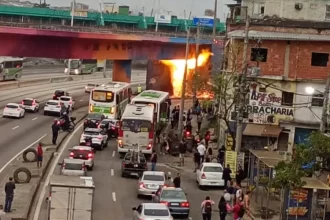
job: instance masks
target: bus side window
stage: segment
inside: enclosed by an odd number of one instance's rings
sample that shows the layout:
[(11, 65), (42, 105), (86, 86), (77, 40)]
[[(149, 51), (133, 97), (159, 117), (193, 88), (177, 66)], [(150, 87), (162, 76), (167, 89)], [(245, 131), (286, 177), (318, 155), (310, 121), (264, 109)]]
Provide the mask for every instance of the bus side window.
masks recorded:
[(121, 101), (120, 98), (119, 94), (116, 94), (116, 103), (117, 105), (120, 104)]
[(132, 90), (131, 88), (128, 88), (128, 96), (129, 104), (131, 102)]
[(9, 62), (4, 62), (4, 68), (7, 69), (8, 68), (12, 68), (13, 66), (13, 62), (11, 61)]
[(164, 102), (160, 104), (160, 119), (166, 119), (168, 114), (168, 103)]

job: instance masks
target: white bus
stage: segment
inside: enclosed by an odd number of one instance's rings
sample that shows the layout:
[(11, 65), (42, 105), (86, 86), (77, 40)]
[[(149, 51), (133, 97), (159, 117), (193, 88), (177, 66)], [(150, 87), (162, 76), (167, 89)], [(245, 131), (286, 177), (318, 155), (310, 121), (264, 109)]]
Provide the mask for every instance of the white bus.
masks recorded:
[(169, 115), (171, 102), (169, 97), (170, 97), (169, 93), (168, 92), (153, 90), (145, 90), (138, 95), (133, 98), (131, 102), (131, 104), (150, 104), (154, 105), (156, 114), (157, 114), (157, 122), (162, 122), (166, 123)]
[(23, 64), (24, 58), (14, 57), (0, 57), (0, 81), (3, 80), (3, 81), (17, 79), (21, 78), (23, 69)]
[[(97, 71), (97, 60), (95, 59), (69, 59), (64, 61), (65, 67), (64, 73), (69, 74), (77, 75), (82, 74), (92, 74), (92, 73)], [(70, 71), (69, 68), (69, 61), (70, 63)]]
[(122, 113), (129, 102), (130, 97), (132, 93), (131, 86), (129, 83), (119, 82), (109, 82), (109, 83), (101, 85), (93, 89), (90, 94), (89, 109), (89, 113), (101, 113), (110, 118), (119, 119), (121, 118)]
[(131, 104), (127, 105), (123, 114), (121, 118), (118, 139), (118, 152), (121, 156), (130, 150), (138, 150), (145, 154), (151, 154), (155, 141), (154, 142), (156, 120), (155, 113), (155, 109), (153, 105)]

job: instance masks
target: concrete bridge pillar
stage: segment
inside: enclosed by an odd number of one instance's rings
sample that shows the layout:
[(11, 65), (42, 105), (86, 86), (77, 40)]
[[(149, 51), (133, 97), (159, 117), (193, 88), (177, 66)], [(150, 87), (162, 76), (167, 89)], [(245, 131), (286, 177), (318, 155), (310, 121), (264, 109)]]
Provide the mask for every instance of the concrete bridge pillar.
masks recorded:
[(112, 80), (115, 81), (131, 83), (131, 68), (132, 60), (114, 60), (113, 63), (113, 67)]

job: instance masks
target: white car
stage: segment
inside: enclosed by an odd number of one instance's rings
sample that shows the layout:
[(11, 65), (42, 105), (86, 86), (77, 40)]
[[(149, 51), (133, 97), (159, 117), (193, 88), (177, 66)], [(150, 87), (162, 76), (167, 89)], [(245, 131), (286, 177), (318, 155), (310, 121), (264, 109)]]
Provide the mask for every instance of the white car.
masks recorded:
[(39, 103), (36, 99), (30, 98), (25, 98), (22, 100), (22, 104), (26, 112), (27, 111), (38, 112), (39, 110)]
[(8, 103), (5, 107), (3, 111), (3, 117), (12, 117), (21, 118), (25, 116), (25, 111), (24, 107), (20, 104), (14, 103)]
[(58, 115), (61, 115), (61, 105), (59, 100), (50, 100), (46, 102), (44, 109), (44, 115), (54, 114), (54, 113)]
[(86, 146), (75, 146), (72, 148), (68, 150), (70, 151), (69, 158), (72, 159), (77, 159), (82, 160), (86, 163), (85, 164), (89, 170), (93, 170), (94, 164), (94, 154), (95, 152), (93, 148)]
[(217, 186), (216, 187), (224, 186), (225, 184), (224, 180), (222, 179), (223, 173), (223, 168), (221, 164), (219, 163), (202, 163), (200, 167), (196, 172), (196, 180), (200, 188), (207, 187)]
[(173, 217), (172, 217), (170, 212), (169, 209), (166, 204), (160, 203), (143, 203), (137, 207), (132, 208), (133, 212), (133, 220), (151, 220), (155, 219), (160, 220), (173, 220)]
[(99, 150), (103, 150), (104, 147), (107, 147), (108, 137), (107, 133), (103, 129), (97, 128), (86, 128), (84, 132), (82, 134), (80, 138), (80, 144), (82, 145), (89, 146), (93, 148), (97, 148)]
[(64, 159), (62, 162), (62, 163), (57, 164), (61, 166), (60, 170), (60, 174), (62, 175), (69, 176), (87, 176), (87, 168), (85, 164), (84, 160), (76, 159)]
[(62, 102), (67, 109), (70, 105), (71, 109), (74, 109), (75, 104), (75, 100), (70, 96), (62, 96), (58, 99), (61, 101), (61, 104)]

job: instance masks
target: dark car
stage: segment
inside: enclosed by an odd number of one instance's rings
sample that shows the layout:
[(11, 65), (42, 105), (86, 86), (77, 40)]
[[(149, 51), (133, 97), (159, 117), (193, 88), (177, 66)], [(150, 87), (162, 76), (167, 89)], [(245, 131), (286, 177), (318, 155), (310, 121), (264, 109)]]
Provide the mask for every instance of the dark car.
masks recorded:
[(125, 154), (125, 155), (122, 162), (122, 170), (121, 168), (122, 177), (129, 176), (134, 176), (139, 177), (144, 173), (142, 172), (147, 171), (148, 167), (147, 166), (147, 161), (143, 153), (140, 152), (130, 151)]
[(84, 131), (87, 128), (99, 128), (99, 126), (102, 120), (104, 120), (106, 118), (105, 115), (104, 115), (100, 113), (89, 113), (86, 118), (84, 122)]
[(62, 96), (66, 96), (70, 94), (68, 93), (63, 90), (57, 90), (54, 92), (53, 99), (53, 100), (57, 100)]
[(106, 119), (102, 120), (100, 124), (100, 128), (101, 128), (107, 131), (109, 137), (112, 137), (117, 138), (119, 133), (119, 120), (113, 119)]

